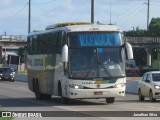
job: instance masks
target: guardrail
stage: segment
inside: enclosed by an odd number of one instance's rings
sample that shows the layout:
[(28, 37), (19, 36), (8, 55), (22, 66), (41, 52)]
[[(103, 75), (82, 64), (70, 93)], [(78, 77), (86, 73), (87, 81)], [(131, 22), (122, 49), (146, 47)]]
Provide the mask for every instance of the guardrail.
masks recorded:
[(160, 43), (160, 37), (125, 37), (125, 40), (130, 43)]
[(13, 40), (22, 41), (26, 41), (27, 40), (27, 36), (23, 35), (10, 35), (4, 36), (6, 35), (0, 35), (0, 40)]

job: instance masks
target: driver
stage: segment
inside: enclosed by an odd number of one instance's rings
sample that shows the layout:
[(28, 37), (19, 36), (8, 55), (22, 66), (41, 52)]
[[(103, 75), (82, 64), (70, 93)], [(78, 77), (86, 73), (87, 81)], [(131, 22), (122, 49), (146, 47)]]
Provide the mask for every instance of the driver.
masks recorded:
[(107, 56), (105, 62), (104, 60), (103, 64), (108, 64), (112, 63), (111, 58), (110, 60), (110, 56)]

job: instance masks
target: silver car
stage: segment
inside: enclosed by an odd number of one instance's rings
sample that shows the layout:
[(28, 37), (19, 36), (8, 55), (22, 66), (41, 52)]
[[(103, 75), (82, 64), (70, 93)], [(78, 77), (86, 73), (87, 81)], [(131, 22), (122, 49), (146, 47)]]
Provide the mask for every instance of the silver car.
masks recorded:
[(151, 98), (150, 99), (151, 102), (156, 101), (156, 99), (160, 99), (160, 71), (152, 71), (150, 72), (146, 72), (143, 76), (141, 80), (139, 82), (138, 93), (139, 99), (140, 101), (144, 101), (145, 97)]

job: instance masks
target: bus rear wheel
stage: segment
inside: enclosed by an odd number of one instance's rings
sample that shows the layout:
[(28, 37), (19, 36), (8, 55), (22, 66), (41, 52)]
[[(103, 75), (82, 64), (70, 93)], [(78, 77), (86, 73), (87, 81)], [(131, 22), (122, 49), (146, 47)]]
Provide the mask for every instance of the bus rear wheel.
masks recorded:
[(35, 95), (36, 99), (43, 99), (43, 97), (44, 97), (42, 93), (40, 93), (38, 80), (37, 79), (32, 81), (34, 81), (33, 91), (34, 90)]
[(107, 99), (106, 97), (106, 102), (109, 103), (114, 103), (115, 99), (115, 97), (108, 97)]

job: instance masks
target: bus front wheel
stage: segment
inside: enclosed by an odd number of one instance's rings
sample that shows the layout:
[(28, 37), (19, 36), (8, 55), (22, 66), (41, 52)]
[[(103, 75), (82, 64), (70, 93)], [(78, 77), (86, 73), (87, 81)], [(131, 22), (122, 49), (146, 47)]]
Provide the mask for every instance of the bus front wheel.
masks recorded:
[(115, 99), (115, 97), (108, 97), (107, 99), (106, 97), (106, 102), (109, 103), (114, 103)]
[(62, 87), (60, 82), (59, 81), (58, 87), (58, 91), (59, 95), (61, 98), (61, 103), (66, 104), (69, 102), (69, 99), (65, 97), (63, 97), (62, 91)]

